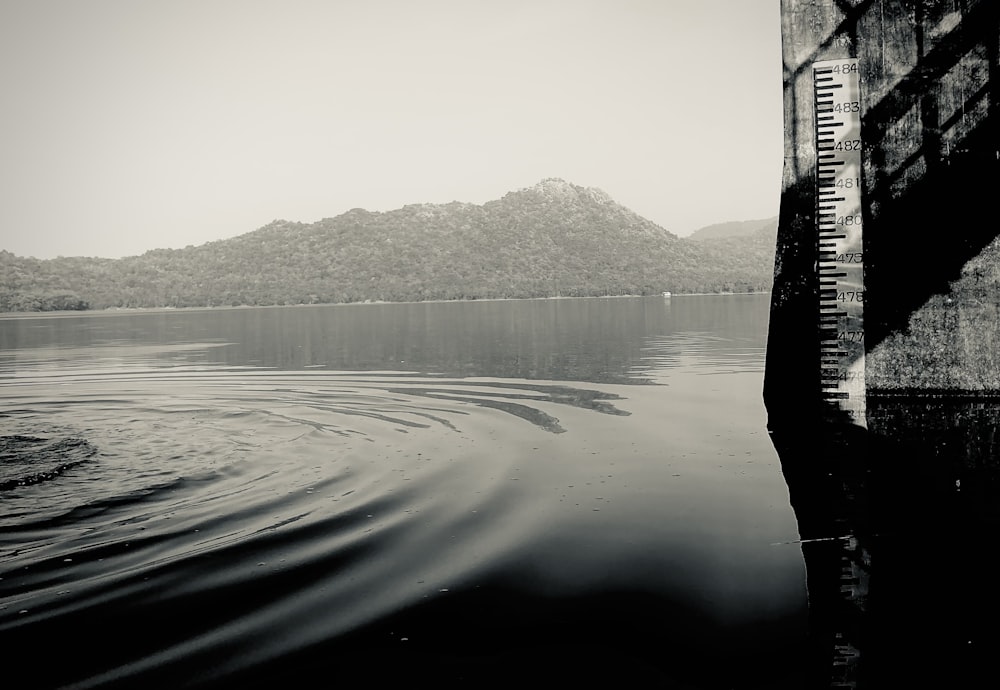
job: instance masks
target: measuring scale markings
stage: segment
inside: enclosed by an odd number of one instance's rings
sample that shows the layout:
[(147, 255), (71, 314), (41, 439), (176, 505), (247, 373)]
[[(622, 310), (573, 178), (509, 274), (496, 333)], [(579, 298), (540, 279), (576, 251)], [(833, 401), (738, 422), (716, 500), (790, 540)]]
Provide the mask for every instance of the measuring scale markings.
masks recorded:
[(818, 323), (820, 344), (820, 378), (823, 398), (850, 414), (856, 424), (865, 425), (864, 340), (864, 304), (861, 185), (861, 105), (857, 59), (816, 61), (813, 66), (815, 99), (817, 166), (816, 217), (818, 251), (817, 266), (819, 285)]

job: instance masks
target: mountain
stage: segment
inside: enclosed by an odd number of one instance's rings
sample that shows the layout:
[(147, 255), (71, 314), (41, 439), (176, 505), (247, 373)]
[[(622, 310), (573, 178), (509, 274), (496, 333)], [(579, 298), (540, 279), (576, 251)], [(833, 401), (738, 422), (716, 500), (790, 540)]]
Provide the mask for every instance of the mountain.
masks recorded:
[(705, 243), (680, 238), (617, 203), (604, 192), (553, 178), (485, 203), (415, 204), (384, 213), (357, 209), (310, 224), (279, 220), (237, 237), (182, 249), (159, 249), (123, 259), (61, 258), (43, 261), (0, 251), (0, 311), (13, 311), (123, 307), (170, 307), (504, 298), (770, 290), (774, 249), (773, 236), (753, 235)]
[(777, 216), (772, 218), (744, 221), (734, 221), (710, 225), (699, 229), (689, 235), (687, 239), (698, 241), (728, 237), (749, 236), (766, 227), (776, 227), (778, 220)]

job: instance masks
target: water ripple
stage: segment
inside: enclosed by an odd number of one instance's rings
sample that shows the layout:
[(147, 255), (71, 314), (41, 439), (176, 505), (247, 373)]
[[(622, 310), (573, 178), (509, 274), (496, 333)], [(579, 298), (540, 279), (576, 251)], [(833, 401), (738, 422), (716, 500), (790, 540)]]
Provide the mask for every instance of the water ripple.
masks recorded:
[[(68, 459), (48, 481), (15, 483), (0, 495), (0, 637), (37, 661), (45, 649), (61, 649), (62, 664), (40, 665), (34, 677), (38, 687), (177, 687), (239, 677), (304, 655), (322, 658), (332, 641), (376, 634), (378, 647), (386, 639), (380, 627), (404, 620), (415, 640), (441, 635), (448, 624), (432, 622), (452, 601), (474, 601), (480, 585), (508, 589), (535, 601), (590, 592), (669, 592), (698, 603), (681, 616), (673, 610), (671, 644), (714, 644), (715, 630), (692, 633), (691, 621), (735, 616), (753, 620), (797, 615), (797, 599), (772, 593), (801, 591), (799, 555), (763, 547), (796, 536), (766, 435), (752, 436), (763, 425), (730, 392), (759, 388), (759, 379), (744, 372), (717, 381), (727, 394), (699, 388), (684, 392), (682, 377), (665, 387), (480, 378), (463, 379), (396, 372), (281, 371), (180, 366), (93, 370), (83, 367), (54, 376), (43, 369), (0, 380), (5, 447), (11, 465), (39, 462), (60, 447)], [(741, 447), (739, 460), (722, 460), (725, 444)], [(706, 418), (716, 436), (728, 435), (717, 443), (706, 441)], [(81, 637), (99, 622), (101, 639)], [(625, 621), (632, 612), (608, 614), (607, 621)], [(527, 633), (508, 622), (512, 640)]]
[(6, 491), (17, 487), (26, 486), (55, 478), (67, 470), (80, 464), (93, 457), (97, 451), (86, 439), (74, 437), (60, 438), (54, 441), (49, 438), (25, 435), (0, 436), (0, 491)]

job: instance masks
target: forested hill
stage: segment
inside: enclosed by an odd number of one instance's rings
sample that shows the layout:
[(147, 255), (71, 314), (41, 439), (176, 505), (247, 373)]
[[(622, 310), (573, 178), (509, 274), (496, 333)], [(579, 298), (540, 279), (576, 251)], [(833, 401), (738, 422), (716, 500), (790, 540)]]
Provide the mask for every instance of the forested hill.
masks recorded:
[(538, 297), (769, 290), (772, 278), (774, 232), (766, 228), (750, 236), (698, 242), (679, 238), (615, 202), (603, 191), (549, 179), (481, 205), (462, 203), (409, 205), (386, 213), (357, 209), (310, 224), (278, 221), (238, 237), (177, 250), (160, 249), (124, 259), (68, 258), (41, 260), (0, 252), (0, 311), (137, 307), (174, 307)]
[(736, 221), (716, 224), (704, 227), (689, 235), (687, 239), (696, 240), (705, 240), (752, 235), (766, 227), (777, 227), (778, 217), (774, 218), (743, 221)]

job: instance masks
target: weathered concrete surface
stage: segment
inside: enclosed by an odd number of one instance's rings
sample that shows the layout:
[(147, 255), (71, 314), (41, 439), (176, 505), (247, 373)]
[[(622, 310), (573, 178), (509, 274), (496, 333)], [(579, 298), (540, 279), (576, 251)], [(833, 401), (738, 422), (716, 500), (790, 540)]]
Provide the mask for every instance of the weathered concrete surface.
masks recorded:
[(868, 391), (999, 391), (1000, 385), (1000, 224), (996, 219), (1000, 178), (1000, 30), (1000, 4), (992, 0), (782, 0), (784, 80), (785, 154), (765, 392), (771, 418), (814, 413), (819, 406), (818, 341), (815, 329), (817, 295), (815, 227), (816, 151), (811, 64), (817, 60), (851, 57), (859, 59), (863, 150), (863, 201), (865, 260), (865, 337)]
[[(812, 687), (974, 687), (994, 671), (993, 651), (1000, 645), (1000, 592), (995, 585), (1000, 572), (986, 546), (1000, 539), (1000, 265), (1000, 3), (996, 0), (781, 0), (784, 72), (785, 157), (764, 393), (772, 435), (798, 521), (809, 586)], [(864, 296), (867, 429), (837, 421), (821, 398), (817, 326), (816, 156), (812, 64), (821, 59), (858, 58), (860, 76), (864, 239)]]

